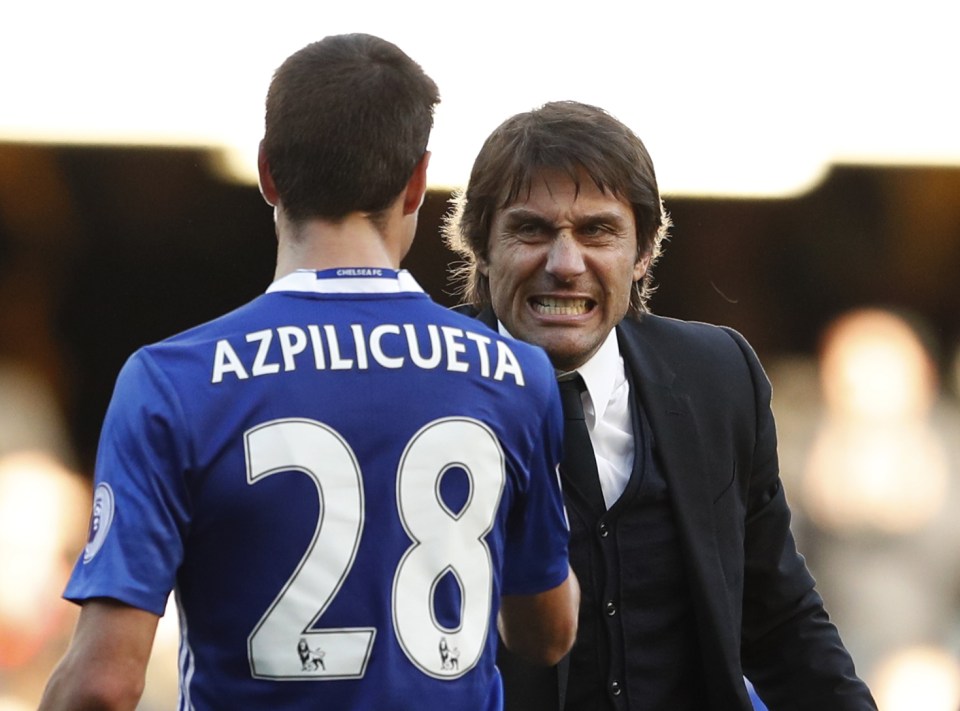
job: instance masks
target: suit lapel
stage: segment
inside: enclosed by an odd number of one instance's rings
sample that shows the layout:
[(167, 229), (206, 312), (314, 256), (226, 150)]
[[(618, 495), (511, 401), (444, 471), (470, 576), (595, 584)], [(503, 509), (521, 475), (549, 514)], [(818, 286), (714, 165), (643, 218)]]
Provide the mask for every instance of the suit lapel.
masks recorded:
[(622, 354), (650, 423), (653, 434), (655, 451), (671, 490), (681, 527), (698, 546), (702, 548), (704, 535), (714, 529), (713, 514), (709, 491), (699, 480), (699, 475), (706, 469), (706, 445), (699, 433), (689, 396), (682, 391), (682, 384), (676, 383), (676, 375), (669, 364), (669, 357), (662, 353), (662, 344), (650, 343), (641, 329), (630, 329), (621, 325), (618, 330)]
[(472, 316), (496, 332), (498, 329), (498, 320), (491, 307), (487, 306), (478, 312), (471, 307), (466, 307), (458, 308), (457, 310)]

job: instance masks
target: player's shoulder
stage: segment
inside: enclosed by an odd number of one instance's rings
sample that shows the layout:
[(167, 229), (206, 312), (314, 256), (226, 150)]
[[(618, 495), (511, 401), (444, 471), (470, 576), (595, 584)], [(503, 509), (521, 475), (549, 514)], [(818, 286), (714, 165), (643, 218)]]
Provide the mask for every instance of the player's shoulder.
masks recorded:
[(262, 319), (252, 316), (259, 310), (257, 298), (250, 302), (219, 316), (139, 347), (128, 356), (121, 371), (127, 377), (158, 377), (158, 373), (182, 372), (190, 369), (191, 365), (205, 364), (217, 341), (232, 334), (243, 333), (258, 327)]
[(264, 297), (260, 296), (232, 310), (210, 319), (193, 325), (143, 347), (142, 350), (149, 352), (159, 352), (187, 348), (219, 339), (237, 333), (244, 333), (253, 328), (262, 328), (264, 320), (263, 311), (269, 305), (264, 301)]

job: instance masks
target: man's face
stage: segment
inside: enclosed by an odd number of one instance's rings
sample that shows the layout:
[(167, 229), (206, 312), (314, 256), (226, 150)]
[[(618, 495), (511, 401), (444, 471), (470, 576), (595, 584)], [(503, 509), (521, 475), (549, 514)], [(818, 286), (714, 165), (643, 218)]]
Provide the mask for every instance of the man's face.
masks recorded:
[(487, 257), (478, 261), (478, 269), (488, 278), (493, 311), (513, 336), (545, 348), (557, 370), (574, 370), (596, 353), (610, 331), (627, 313), (632, 287), (646, 272), (650, 258), (638, 259), (636, 226), (632, 208), (626, 201), (599, 190), (588, 176), (582, 175), (579, 195), (572, 180), (564, 173), (546, 172), (533, 182), (530, 193), (496, 213), (491, 224)]

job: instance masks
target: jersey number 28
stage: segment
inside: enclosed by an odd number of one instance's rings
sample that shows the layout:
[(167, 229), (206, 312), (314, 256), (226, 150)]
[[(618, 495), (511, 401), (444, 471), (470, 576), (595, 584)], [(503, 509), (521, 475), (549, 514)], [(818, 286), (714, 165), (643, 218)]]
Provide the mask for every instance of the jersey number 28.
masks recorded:
[[(395, 568), (392, 590), (393, 631), (408, 660), (423, 673), (439, 679), (457, 679), (476, 665), (485, 646), (490, 620), (493, 574), (490, 553), (484, 538), (493, 526), (505, 481), (503, 454), (496, 436), (482, 423), (468, 418), (442, 418), (426, 424), (409, 441), (398, 464), (396, 483), (397, 510), (411, 543)], [(298, 565), (248, 637), (248, 654), (253, 677), (277, 679), (339, 679), (363, 677), (377, 633), (376, 627), (324, 628), (315, 626), (340, 589), (353, 566), (365, 521), (363, 478), (353, 450), (338, 432), (319, 422), (305, 419), (280, 419), (255, 427), (245, 433), (247, 480), (251, 486), (276, 473), (298, 471), (312, 479), (321, 506), (311, 541)], [(461, 609), (458, 627), (448, 629), (435, 618), (433, 597), (439, 580), (452, 573), (460, 589)], [(453, 467), (462, 467), (471, 482), (467, 503), (457, 513), (450, 510), (438, 494), (442, 476)]]

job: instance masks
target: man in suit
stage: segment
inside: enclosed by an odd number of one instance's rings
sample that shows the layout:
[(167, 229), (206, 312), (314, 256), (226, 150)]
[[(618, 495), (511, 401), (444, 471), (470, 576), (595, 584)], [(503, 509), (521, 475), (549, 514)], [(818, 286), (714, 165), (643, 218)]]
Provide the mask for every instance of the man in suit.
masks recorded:
[(508, 119), (489, 136), (475, 161), (470, 181), (446, 227), (447, 242), (466, 260), (460, 274), (467, 307), (494, 329), (545, 348), (562, 384), (574, 385), (561, 470), (571, 528), (571, 561), (582, 588), (578, 638), (567, 661), (547, 671), (529, 666), (502, 650), (500, 660), (509, 710), (746, 710), (752, 707), (744, 677), (750, 679), (769, 708), (816, 711), (876, 709), (829, 617), (789, 529), (790, 515), (780, 478), (769, 381), (748, 342), (732, 329), (670, 319), (650, 314), (651, 272), (670, 224), (662, 206), (653, 165), (643, 143), (630, 129), (598, 107), (559, 101)]

